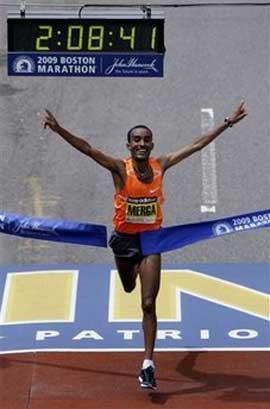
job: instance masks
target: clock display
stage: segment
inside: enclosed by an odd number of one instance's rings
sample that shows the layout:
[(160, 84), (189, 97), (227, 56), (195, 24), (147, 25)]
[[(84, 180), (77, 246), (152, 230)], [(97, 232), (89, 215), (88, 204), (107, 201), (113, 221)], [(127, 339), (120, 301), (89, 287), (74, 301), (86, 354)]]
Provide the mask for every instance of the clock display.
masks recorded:
[(164, 44), (164, 20), (159, 19), (79, 19), (18, 18), (8, 18), (8, 52), (34, 52), (38, 53), (63, 52), (70, 52), (75, 53), (79, 52), (108, 53), (112, 52), (125, 53), (135, 52), (164, 53), (165, 49)]

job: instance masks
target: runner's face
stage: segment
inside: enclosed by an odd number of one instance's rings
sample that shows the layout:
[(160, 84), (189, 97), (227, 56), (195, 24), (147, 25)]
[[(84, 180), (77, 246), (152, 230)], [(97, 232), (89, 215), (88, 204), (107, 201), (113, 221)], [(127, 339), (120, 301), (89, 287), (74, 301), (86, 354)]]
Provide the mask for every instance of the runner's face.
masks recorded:
[(132, 131), (132, 132), (130, 136), (130, 141), (127, 145), (128, 148), (131, 154), (131, 157), (135, 160), (140, 161), (144, 161), (148, 159), (152, 150), (154, 146), (152, 138), (152, 134), (148, 129), (142, 128), (137, 128)]

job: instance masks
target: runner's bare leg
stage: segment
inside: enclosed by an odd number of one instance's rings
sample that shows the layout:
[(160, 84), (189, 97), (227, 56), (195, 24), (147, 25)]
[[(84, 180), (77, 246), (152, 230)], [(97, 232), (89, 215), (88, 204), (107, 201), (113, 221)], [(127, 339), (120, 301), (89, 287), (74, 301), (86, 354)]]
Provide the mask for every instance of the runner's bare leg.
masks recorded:
[(145, 359), (152, 360), (155, 343), (157, 327), (156, 304), (156, 300), (158, 293), (160, 285), (161, 259), (160, 253), (155, 255), (150, 255), (144, 258), (141, 263), (139, 273), (140, 274), (141, 286), (142, 307), (143, 313), (143, 326), (145, 346)]

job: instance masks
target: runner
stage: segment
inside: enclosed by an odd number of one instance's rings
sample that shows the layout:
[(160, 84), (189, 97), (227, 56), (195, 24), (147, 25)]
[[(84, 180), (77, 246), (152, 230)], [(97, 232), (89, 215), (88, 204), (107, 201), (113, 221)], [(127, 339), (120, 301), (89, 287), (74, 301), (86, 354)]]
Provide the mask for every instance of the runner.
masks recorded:
[(184, 159), (199, 151), (218, 137), (221, 133), (241, 120), (248, 114), (243, 100), (230, 116), (225, 118), (224, 122), (217, 126), (212, 130), (202, 135), (189, 144), (177, 151), (155, 158), (149, 157), (154, 147), (152, 131), (146, 125), (137, 125), (128, 131), (127, 147), (130, 153), (130, 157), (126, 159), (117, 159), (106, 154), (91, 145), (83, 139), (72, 134), (61, 126), (51, 112), (47, 110), (44, 122), (44, 128), (48, 127), (81, 152), (85, 154), (110, 171), (112, 175), (115, 188), (114, 205), (115, 209), (114, 220), (114, 229), (109, 242), (114, 254), (116, 264), (123, 287), (126, 292), (131, 292), (135, 288), (137, 275), (141, 283), (141, 302), (143, 317), (143, 325), (145, 349), (145, 354), (139, 378), (141, 387), (153, 389), (157, 388), (154, 372), (155, 368), (153, 357), (157, 328), (156, 301), (160, 285), (161, 254), (142, 255), (140, 245), (140, 232), (148, 231), (161, 228), (163, 218), (161, 206), (163, 202), (162, 181), (166, 170), (179, 163)]

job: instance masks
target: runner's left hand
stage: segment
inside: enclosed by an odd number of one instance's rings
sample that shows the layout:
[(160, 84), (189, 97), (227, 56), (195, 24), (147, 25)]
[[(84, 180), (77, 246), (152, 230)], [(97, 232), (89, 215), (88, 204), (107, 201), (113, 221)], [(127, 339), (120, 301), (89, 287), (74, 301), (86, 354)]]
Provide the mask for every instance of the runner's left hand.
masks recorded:
[(241, 120), (248, 115), (245, 105), (245, 101), (241, 101), (241, 102), (235, 109), (232, 114), (231, 116), (230, 114), (229, 121), (233, 124), (235, 124)]

